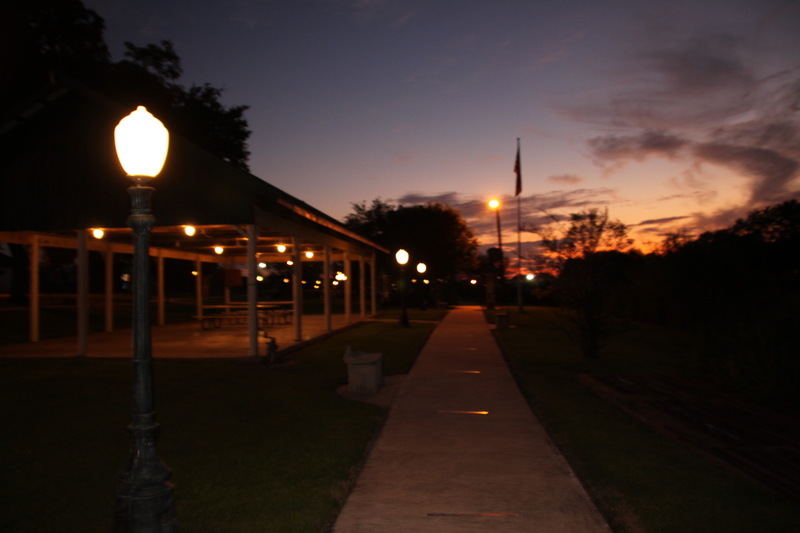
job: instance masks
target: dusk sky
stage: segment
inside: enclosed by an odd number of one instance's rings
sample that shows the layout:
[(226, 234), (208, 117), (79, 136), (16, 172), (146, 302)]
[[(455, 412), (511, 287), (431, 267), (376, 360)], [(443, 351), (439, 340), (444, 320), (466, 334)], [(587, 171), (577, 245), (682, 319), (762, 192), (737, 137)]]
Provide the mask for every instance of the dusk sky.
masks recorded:
[[(379, 198), (399, 205), (439, 201), (458, 208), (484, 244), (495, 244), (494, 217), (484, 206), (491, 197), (503, 198), (504, 243), (516, 243), (516, 207), (513, 168), (518, 136), (521, 140), (523, 177), (522, 214), (524, 224), (540, 223), (544, 213), (565, 214), (589, 207), (608, 207), (611, 216), (625, 222), (639, 242), (659, 242), (665, 232), (685, 228), (692, 232), (725, 227), (751, 210), (800, 196), (800, 2), (772, 0), (365, 0), (83, 0), (106, 21), (106, 38), (115, 60), (121, 59), (124, 40), (142, 45), (166, 39), (173, 41), (184, 66), (183, 85), (208, 83), (223, 88), (225, 105), (249, 105), (251, 173), (340, 220), (351, 211), (351, 203)], [(524, 242), (537, 239), (527, 232)]]

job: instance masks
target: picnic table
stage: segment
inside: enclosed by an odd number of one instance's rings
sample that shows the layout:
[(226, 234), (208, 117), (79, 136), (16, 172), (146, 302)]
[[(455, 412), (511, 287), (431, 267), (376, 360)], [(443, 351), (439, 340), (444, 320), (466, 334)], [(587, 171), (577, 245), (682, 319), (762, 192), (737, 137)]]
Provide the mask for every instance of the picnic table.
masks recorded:
[[(220, 327), (224, 324), (245, 324), (248, 317), (248, 302), (233, 302), (225, 304), (200, 305), (201, 314), (193, 317), (198, 321), (203, 330)], [(256, 304), (259, 329), (280, 324), (287, 324), (291, 323), (293, 311), (282, 307), (293, 302), (266, 302)], [(203, 312), (207, 310), (212, 311), (211, 315)]]

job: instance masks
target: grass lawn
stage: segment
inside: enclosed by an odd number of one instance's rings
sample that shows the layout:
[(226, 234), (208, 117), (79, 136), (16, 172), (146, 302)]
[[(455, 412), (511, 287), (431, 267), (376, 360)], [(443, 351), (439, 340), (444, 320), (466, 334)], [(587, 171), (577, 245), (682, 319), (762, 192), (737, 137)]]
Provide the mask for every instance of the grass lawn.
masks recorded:
[[(435, 325), (415, 323), (407, 330), (393, 323), (365, 323), (293, 353), (287, 362), (272, 366), (241, 360), (215, 361), (154, 361), (156, 417), (163, 430), (157, 442), (160, 457), (172, 468), (178, 517), (182, 532), (317, 532), (328, 530), (386, 413), (381, 407), (340, 398), (335, 389), (346, 382), (347, 369), (341, 359), (348, 344), (359, 350), (384, 352), (384, 374), (406, 373)], [(131, 407), (131, 362), (82, 359), (0, 360), (0, 422), (5, 429), (0, 446), (0, 499), (3, 503), (0, 526), (2, 532), (107, 532), (111, 527), (118, 470), (126, 460), (129, 444), (126, 428)]]
[(529, 308), (524, 316), (512, 311), (511, 323), (516, 327), (496, 331), (496, 336), (508, 358), (522, 391), (530, 401), (534, 410), (589, 491), (615, 532), (800, 532), (800, 507), (794, 502), (776, 495), (749, 479), (711, 462), (657, 432), (593, 393), (578, 380), (579, 373), (596, 373), (678, 369), (685, 363), (680, 354), (688, 353), (687, 338), (676, 332), (642, 326), (632, 326), (612, 338), (600, 360), (587, 360), (579, 355), (577, 344), (570, 338), (565, 321), (555, 309)]

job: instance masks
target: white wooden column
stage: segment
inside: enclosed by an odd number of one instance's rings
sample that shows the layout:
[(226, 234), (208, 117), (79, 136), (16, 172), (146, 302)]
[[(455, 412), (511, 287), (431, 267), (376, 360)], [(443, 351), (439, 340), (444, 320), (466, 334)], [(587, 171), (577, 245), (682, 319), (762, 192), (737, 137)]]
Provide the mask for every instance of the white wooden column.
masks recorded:
[(324, 318), (324, 328), (327, 332), (332, 330), (331, 297), (331, 286), (332, 282), (331, 275), (331, 247), (325, 244), (323, 252), (324, 257), (323, 270), (323, 296)]
[[(256, 259), (257, 249), (257, 229), (255, 225), (251, 224), (246, 226), (247, 236), (247, 269), (248, 273), (247, 284), (248, 318), (248, 335), (249, 341), (248, 356), (255, 357), (259, 356), (258, 347), (257, 287), (257, 264)], [(226, 292), (227, 297), (230, 292)], [(226, 291), (228, 291), (227, 284)]]
[(352, 317), (352, 272), (351, 263), (348, 251), (344, 250), (344, 273), (346, 277), (345, 286), (345, 324), (349, 324)]
[(366, 293), (365, 289), (366, 285), (365, 275), (366, 275), (364, 266), (365, 264), (363, 256), (359, 256), (358, 265), (359, 263), (359, 312), (362, 319), (366, 317)]
[(88, 239), (88, 229), (77, 230), (77, 255), (76, 260), (77, 288), (77, 356), (86, 356), (88, 352), (89, 318), (89, 290)]
[(370, 266), (370, 275), (371, 297), (371, 305), (372, 315), (377, 315), (377, 297), (376, 264), (376, 254), (373, 252), (371, 260), (369, 264)]
[(31, 342), (38, 342), (40, 337), (39, 322), (40, 307), (39, 288), (39, 281), (40, 275), (39, 264), (40, 246), (37, 234), (33, 234), (31, 240), (29, 262), (30, 273), (29, 286), (29, 338)]
[(109, 332), (113, 331), (114, 317), (114, 270), (113, 265), (114, 255), (111, 244), (107, 242), (106, 249), (104, 252), (105, 268), (104, 288), (105, 292), (105, 331)]
[(302, 340), (302, 319), (303, 297), (303, 290), (302, 281), (303, 271), (299, 246), (299, 239), (292, 236), (292, 249), (293, 265), (292, 288), (293, 312), (294, 334), (294, 340), (298, 342)]

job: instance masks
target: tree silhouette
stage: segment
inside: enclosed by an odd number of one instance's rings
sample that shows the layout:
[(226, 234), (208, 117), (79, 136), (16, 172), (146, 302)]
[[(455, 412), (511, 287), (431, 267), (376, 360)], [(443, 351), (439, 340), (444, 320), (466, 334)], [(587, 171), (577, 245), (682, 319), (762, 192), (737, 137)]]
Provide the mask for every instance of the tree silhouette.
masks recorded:
[(526, 229), (539, 235), (548, 254), (543, 261), (559, 273), (556, 288), (561, 304), (573, 310), (572, 318), (577, 329), (582, 353), (587, 357), (598, 357), (603, 339), (608, 335), (609, 314), (608, 304), (615, 286), (624, 283), (625, 255), (620, 252), (629, 248), (633, 241), (627, 236), (627, 227), (619, 221), (609, 218), (608, 210), (592, 208), (571, 214), (565, 222), (553, 217), (553, 223), (546, 226)]
[(63, 78), (75, 80), (127, 106), (147, 105), (170, 129), (233, 165), (248, 171), (247, 141), (251, 133), (244, 115), (247, 106), (224, 106), (221, 102), (222, 89), (206, 84), (187, 88), (179, 83), (182, 70), (180, 59), (172, 43), (167, 40), (142, 46), (127, 42), (123, 60), (112, 62), (103, 35), (105, 24), (102, 18), (77, 0), (11, 0), (10, 4), (4, 4), (0, 19), (3, 25), (0, 37), (3, 76), (0, 82), (0, 114), (10, 114), (32, 96), (52, 88)]
[[(345, 218), (345, 225), (350, 229), (393, 251), (402, 248), (409, 252), (413, 265), (423, 261), (427, 266), (427, 277), (435, 280), (452, 281), (458, 273), (471, 270), (476, 262), (477, 241), (469, 227), (455, 208), (438, 203), (410, 206), (397, 206), (375, 199), (369, 206), (364, 202), (352, 204), (354, 211)], [(385, 271), (393, 271), (393, 256), (385, 259), (382, 266)]]

